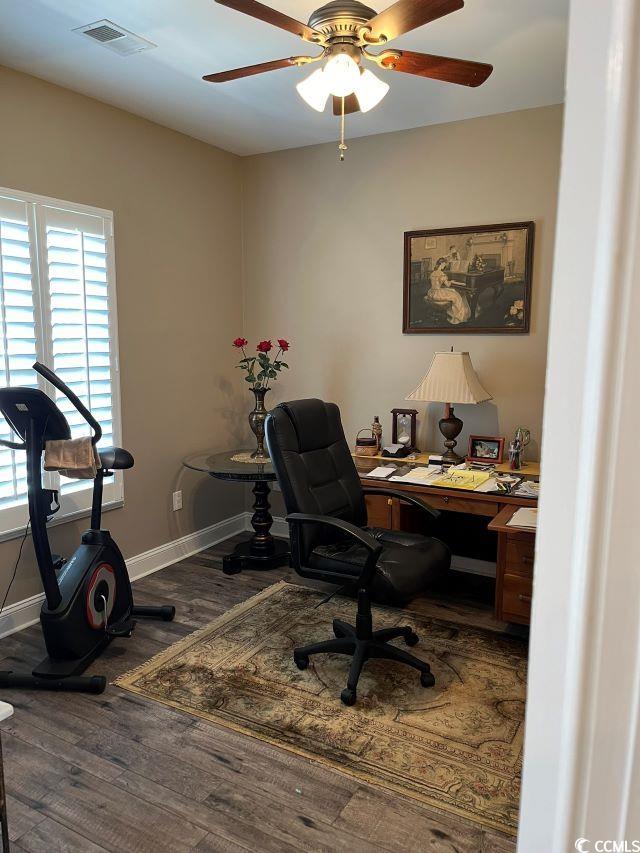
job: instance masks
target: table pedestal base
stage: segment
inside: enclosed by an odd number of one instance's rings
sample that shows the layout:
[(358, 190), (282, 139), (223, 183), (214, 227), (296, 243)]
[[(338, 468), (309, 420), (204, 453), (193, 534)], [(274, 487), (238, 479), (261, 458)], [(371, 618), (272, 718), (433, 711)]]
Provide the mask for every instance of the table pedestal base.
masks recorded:
[(289, 564), (289, 543), (285, 540), (272, 538), (272, 549), (258, 551), (254, 548), (252, 539), (238, 544), (232, 553), (223, 558), (223, 573), (227, 575), (237, 574), (244, 569), (268, 570)]
[(254, 501), (253, 508), (254, 512), (251, 521), (254, 532), (250, 539), (237, 545), (233, 552), (223, 558), (223, 573), (229, 575), (239, 573), (242, 569), (249, 568), (265, 570), (289, 564), (289, 542), (282, 539), (275, 539), (270, 532), (273, 521), (270, 511), (269, 496), (269, 483), (264, 481), (256, 481), (253, 489)]

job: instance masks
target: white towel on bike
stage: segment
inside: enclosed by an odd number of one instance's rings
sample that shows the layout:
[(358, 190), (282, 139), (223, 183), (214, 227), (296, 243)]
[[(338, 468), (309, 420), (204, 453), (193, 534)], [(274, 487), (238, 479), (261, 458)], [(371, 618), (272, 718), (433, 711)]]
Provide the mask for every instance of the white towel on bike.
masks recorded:
[(101, 466), (99, 455), (89, 436), (80, 438), (61, 440), (50, 440), (45, 443), (44, 466), (45, 471), (57, 471), (65, 477), (76, 479), (94, 479), (98, 470)]

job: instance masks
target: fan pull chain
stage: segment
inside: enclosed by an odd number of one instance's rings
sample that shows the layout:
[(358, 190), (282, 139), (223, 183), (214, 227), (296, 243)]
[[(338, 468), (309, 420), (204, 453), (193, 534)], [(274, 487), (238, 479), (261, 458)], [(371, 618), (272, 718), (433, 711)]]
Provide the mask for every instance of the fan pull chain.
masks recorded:
[(344, 161), (344, 153), (348, 148), (344, 141), (345, 119), (345, 100), (344, 95), (341, 99), (341, 132), (340, 143), (338, 147), (340, 154), (340, 162)]

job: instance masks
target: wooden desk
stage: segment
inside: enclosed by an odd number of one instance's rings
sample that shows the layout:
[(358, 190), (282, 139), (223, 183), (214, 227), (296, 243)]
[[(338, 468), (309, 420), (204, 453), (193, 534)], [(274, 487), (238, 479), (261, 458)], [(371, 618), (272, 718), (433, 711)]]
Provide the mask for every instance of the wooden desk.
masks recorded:
[(505, 506), (489, 524), (488, 529), (498, 534), (498, 553), (496, 579), (496, 617), (505, 621), (529, 625), (531, 612), (535, 540), (535, 529), (507, 526), (517, 507)]
[[(409, 464), (427, 465), (429, 457), (439, 455), (436, 451), (416, 454), (415, 458), (395, 459), (379, 455), (373, 456), (359, 456), (352, 454), (356, 463), (357, 468), (360, 462), (365, 463), (375, 460), (377, 464), (387, 464), (391, 463), (396, 465)], [(508, 462), (503, 462), (495, 467), (496, 473), (508, 473), (527, 478), (537, 479), (540, 475), (540, 466), (538, 461), (526, 461), (518, 471), (512, 471)], [(374, 466), (370, 466), (361, 470), (371, 470)]]
[[(530, 612), (535, 531), (506, 527), (506, 523), (519, 506), (535, 507), (538, 503), (535, 499), (499, 494), (480, 493), (466, 490), (375, 480), (362, 476), (381, 463), (375, 457), (355, 457), (356, 466), (361, 476), (362, 483), (369, 489), (390, 488), (421, 497), (435, 509), (481, 516), (491, 519), (487, 529), (498, 536), (498, 556), (497, 560), (495, 610), (497, 617), (505, 621), (528, 624)], [(396, 530), (415, 530), (415, 510), (399, 500), (380, 495), (371, 494), (366, 496), (368, 523), (373, 526)], [(528, 463), (531, 467), (528, 476), (536, 476), (532, 469), (539, 471), (538, 463)]]

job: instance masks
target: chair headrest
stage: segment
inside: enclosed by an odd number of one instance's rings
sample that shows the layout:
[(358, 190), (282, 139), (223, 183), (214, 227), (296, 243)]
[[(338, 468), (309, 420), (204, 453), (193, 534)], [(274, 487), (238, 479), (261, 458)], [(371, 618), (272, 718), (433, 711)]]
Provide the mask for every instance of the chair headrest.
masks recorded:
[(282, 403), (271, 412), (278, 420), (277, 409), (281, 410), (288, 418), (294, 431), (296, 447), (287, 448), (302, 453), (327, 447), (344, 438), (338, 405), (313, 398)]

